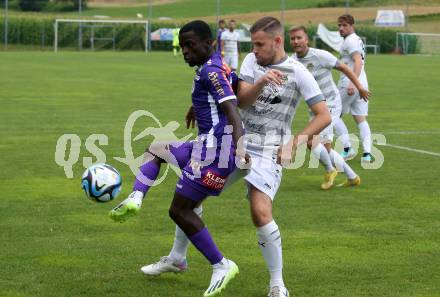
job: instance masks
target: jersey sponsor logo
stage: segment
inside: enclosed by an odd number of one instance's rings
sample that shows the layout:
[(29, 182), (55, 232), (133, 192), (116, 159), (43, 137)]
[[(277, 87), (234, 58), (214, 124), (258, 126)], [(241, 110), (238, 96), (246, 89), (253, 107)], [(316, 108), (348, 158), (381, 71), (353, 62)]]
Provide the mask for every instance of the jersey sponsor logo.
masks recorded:
[(309, 63), (306, 65), (306, 69), (307, 68), (309, 72), (312, 72), (314, 68), (314, 67), (313, 63)]
[(282, 101), (280, 94), (286, 89), (286, 83), (288, 79), (287, 75), (284, 75), (283, 80), (283, 84), (279, 85), (272, 83), (267, 84), (262, 91), (258, 96), (256, 101), (254, 105), (255, 113), (262, 115), (269, 113), (273, 111), (275, 107), (273, 105), (281, 103)]
[[(218, 78), (218, 73), (216, 72), (209, 72), (208, 75), (208, 77), (213, 85), (216, 91), (219, 96), (225, 96), (225, 92)], [(228, 81), (224, 72), (222, 72), (222, 75), (226, 82), (227, 81)]]
[(208, 172), (203, 176), (202, 183), (207, 187), (211, 189), (219, 190), (223, 189), (224, 186), (226, 182), (226, 177), (225, 177), (218, 175), (212, 171), (208, 170)]

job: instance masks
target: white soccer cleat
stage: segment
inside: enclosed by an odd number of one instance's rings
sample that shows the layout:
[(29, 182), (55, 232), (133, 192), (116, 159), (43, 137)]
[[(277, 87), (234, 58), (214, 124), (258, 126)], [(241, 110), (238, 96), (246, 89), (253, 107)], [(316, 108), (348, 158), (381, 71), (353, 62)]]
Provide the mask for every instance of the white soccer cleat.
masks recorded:
[(133, 191), (128, 197), (109, 212), (110, 218), (116, 221), (121, 222), (125, 221), (131, 217), (136, 215), (140, 211), (142, 204), (143, 197), (143, 193), (139, 191)]
[(186, 259), (179, 263), (174, 262), (170, 257), (166, 256), (163, 256), (158, 262), (148, 265), (142, 267), (141, 270), (144, 274), (151, 276), (157, 276), (162, 274), (163, 273), (171, 272), (178, 273), (184, 272), (187, 268), (187, 263)]
[(282, 286), (272, 286), (270, 290), (268, 296), (269, 297), (289, 297), (289, 292), (286, 287)]
[(213, 272), (210, 284), (208, 288), (205, 292), (203, 296), (205, 297), (212, 296), (219, 294), (227, 285), (239, 272), (238, 266), (232, 261), (224, 258), (223, 257), (222, 261), (214, 265), (213, 266)]

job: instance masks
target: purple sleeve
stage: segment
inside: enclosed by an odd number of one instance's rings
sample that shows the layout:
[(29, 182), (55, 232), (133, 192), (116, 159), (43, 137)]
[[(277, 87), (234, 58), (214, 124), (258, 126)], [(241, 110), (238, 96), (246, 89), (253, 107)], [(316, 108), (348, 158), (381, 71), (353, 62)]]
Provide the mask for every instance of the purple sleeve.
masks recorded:
[(225, 70), (215, 67), (208, 67), (206, 70), (206, 81), (209, 93), (215, 101), (219, 104), (225, 101), (230, 100), (236, 100), (236, 97), (234, 93), (228, 76)]

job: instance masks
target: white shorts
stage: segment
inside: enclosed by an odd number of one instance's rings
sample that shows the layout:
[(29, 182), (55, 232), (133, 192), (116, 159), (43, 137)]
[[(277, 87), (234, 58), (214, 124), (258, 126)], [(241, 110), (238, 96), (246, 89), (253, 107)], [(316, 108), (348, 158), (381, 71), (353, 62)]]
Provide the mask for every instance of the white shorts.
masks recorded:
[(368, 100), (367, 102), (360, 98), (360, 96), (358, 92), (356, 90), (354, 95), (350, 96), (347, 93), (347, 88), (340, 88), (339, 91), (341, 96), (342, 104), (342, 113), (345, 114), (351, 113), (349, 114), (353, 115), (366, 116), (368, 115)]
[(224, 58), (225, 63), (232, 69), (234, 69), (236, 70), (238, 66), (238, 54), (231, 54), (225, 53)]
[[(326, 142), (333, 142), (334, 134), (334, 125), (336, 121), (340, 118), (342, 109), (341, 105), (336, 106), (338, 107), (333, 108), (329, 108), (330, 114), (331, 114), (332, 122), (320, 132), (320, 138)], [(314, 114), (310, 112), (311, 117), (310, 120), (314, 119)]]
[(276, 163), (276, 154), (271, 157), (260, 154), (249, 150), (246, 152), (250, 155), (252, 162), (251, 168), (247, 170), (236, 169), (228, 178), (225, 188), (226, 188), (240, 179), (244, 178), (248, 187), (248, 198), (250, 198), (249, 194), (250, 192), (250, 187), (253, 186), (268, 196), (273, 200), (280, 186), (282, 175), (282, 166)]

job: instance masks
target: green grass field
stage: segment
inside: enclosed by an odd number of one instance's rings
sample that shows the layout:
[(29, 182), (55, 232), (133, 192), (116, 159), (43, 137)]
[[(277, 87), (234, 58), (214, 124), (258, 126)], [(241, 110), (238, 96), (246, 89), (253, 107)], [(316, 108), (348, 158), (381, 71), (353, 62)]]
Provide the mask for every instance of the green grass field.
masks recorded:
[[(153, 113), (164, 123), (174, 119), (182, 124), (178, 131), (180, 138), (189, 132), (183, 127), (183, 118), (189, 104), (193, 70), (169, 53), (74, 53), (2, 52), (0, 68), (0, 125), (0, 190), (2, 203), (0, 210), (0, 296), (11, 297), (38, 296), (111, 296), (188, 297), (201, 296), (210, 279), (211, 269), (205, 259), (191, 246), (189, 252), (189, 271), (182, 275), (168, 275), (158, 278), (146, 278), (139, 272), (140, 267), (168, 253), (172, 243), (174, 226), (167, 213), (177, 177), (169, 175), (163, 184), (151, 190), (139, 216), (124, 224), (112, 223), (106, 213), (130, 192), (134, 178), (127, 167), (112, 158), (123, 156), (123, 129), (128, 116), (135, 110), (144, 109)], [(440, 297), (440, 192), (437, 181), (440, 165), (440, 156), (380, 146), (386, 162), (380, 170), (365, 170), (360, 167), (359, 157), (350, 162), (362, 178), (363, 184), (357, 188), (320, 191), (322, 169), (285, 170), (281, 188), (275, 201), (274, 214), (283, 236), (285, 282), (294, 297), (383, 297)], [(384, 134), (389, 144), (440, 153), (440, 127), (438, 123), (440, 56), (373, 56), (367, 57), (367, 71), (372, 91), (370, 124), (373, 132)], [(204, 218), (221, 250), (239, 265), (241, 272), (221, 296), (262, 297), (267, 295), (268, 274), (256, 242), (255, 230), (251, 223), (243, 183), (238, 183), (218, 198), (209, 199), (205, 204)], [(88, 200), (80, 188), (83, 157), (91, 156), (85, 149), (85, 138), (94, 133), (109, 135), (108, 146), (101, 146), (107, 156), (107, 161), (121, 172), (124, 180), (123, 191), (116, 201), (99, 205)], [(56, 140), (64, 133), (78, 134), (82, 141), (80, 159), (74, 166), (74, 179), (68, 179), (54, 160)], [(307, 123), (306, 105), (302, 103), (292, 129), (297, 131)], [(133, 145), (138, 154), (147, 146), (150, 138)], [(153, 124), (145, 120), (136, 124), (137, 131)], [(351, 120), (347, 118), (350, 130), (357, 132)]]

